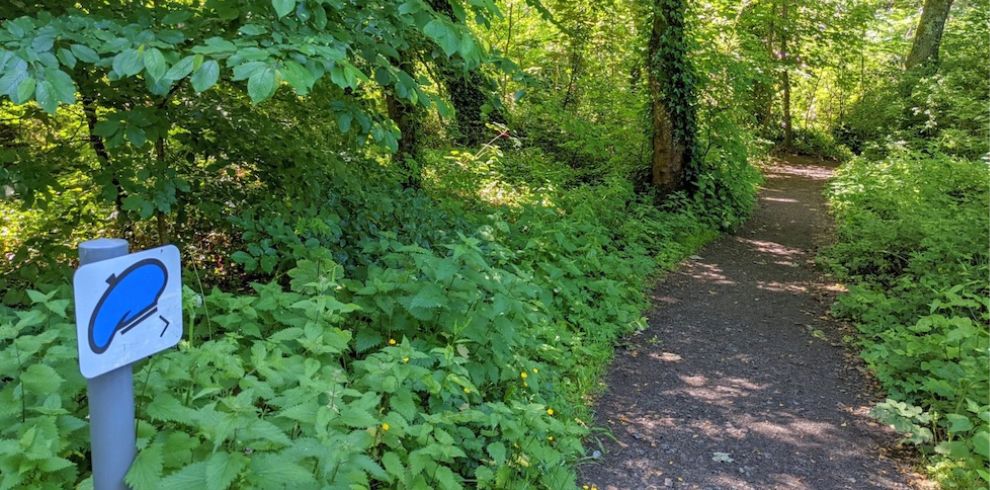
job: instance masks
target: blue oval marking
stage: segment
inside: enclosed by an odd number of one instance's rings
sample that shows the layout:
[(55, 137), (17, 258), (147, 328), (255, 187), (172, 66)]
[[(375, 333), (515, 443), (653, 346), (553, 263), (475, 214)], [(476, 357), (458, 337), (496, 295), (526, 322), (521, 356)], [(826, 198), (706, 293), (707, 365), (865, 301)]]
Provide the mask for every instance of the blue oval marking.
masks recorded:
[(168, 274), (164, 263), (157, 259), (144, 259), (133, 264), (118, 275), (112, 275), (107, 278), (108, 287), (99, 300), (90, 317), (88, 332), (88, 340), (91, 350), (100, 355), (107, 350), (117, 332), (124, 334), (156, 312), (158, 301), (163, 293), (168, 279)]

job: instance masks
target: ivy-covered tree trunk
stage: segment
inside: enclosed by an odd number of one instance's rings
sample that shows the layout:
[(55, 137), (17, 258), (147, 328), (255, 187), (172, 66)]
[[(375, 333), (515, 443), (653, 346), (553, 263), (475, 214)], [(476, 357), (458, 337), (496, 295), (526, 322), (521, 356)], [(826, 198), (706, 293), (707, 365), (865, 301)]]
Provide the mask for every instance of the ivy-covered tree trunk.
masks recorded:
[(944, 29), (953, 0), (926, 0), (924, 4), (922, 14), (914, 38), (911, 50), (905, 62), (905, 69), (911, 70), (918, 66), (929, 65), (937, 65), (941, 40)]
[[(456, 138), (459, 143), (470, 146), (475, 146), (488, 140), (485, 130), (485, 121), (489, 121), (503, 124), (507, 121), (497, 105), (489, 103), (492, 95), (497, 92), (496, 83), (477, 70), (466, 71), (447, 58), (437, 63), (438, 74), (449, 96), (456, 113), (457, 127), (458, 133)], [(445, 15), (455, 22), (459, 22), (452, 6), (448, 0), (430, 0), (429, 5), (438, 13)], [(487, 119), (484, 109), (488, 103)]]
[(652, 136), (651, 183), (664, 194), (686, 188), (693, 180), (692, 162), (695, 131), (694, 80), (693, 71), (687, 56), (687, 49), (684, 28), (685, 0), (654, 0), (647, 62)]

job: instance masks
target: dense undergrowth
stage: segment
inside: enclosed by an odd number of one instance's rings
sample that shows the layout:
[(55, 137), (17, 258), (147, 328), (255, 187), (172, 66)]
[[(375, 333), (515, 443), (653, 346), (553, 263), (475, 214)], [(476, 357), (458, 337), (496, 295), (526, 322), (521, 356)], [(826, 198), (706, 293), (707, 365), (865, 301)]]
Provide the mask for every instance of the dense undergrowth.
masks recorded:
[(833, 312), (857, 324), (864, 358), (888, 394), (889, 399), (874, 409), (874, 415), (906, 434), (907, 439), (932, 457), (930, 470), (949, 488), (977, 488), (990, 479), (986, 469), (990, 458), (990, 388), (986, 379), (990, 362), (990, 285), (990, 258), (987, 241), (990, 236), (990, 172), (986, 163), (906, 149), (895, 149), (879, 161), (859, 157), (841, 167), (828, 193), (838, 224), (838, 242), (823, 257), (840, 279), (850, 283), (849, 292), (839, 297)]
[[(747, 207), (702, 207), (702, 197), (681, 199), (659, 209), (649, 195), (636, 194), (627, 178), (606, 178), (590, 186), (536, 149), (507, 151), (491, 146), (479, 152), (436, 153), (423, 191), (381, 193), (366, 186), (359, 192), (328, 192), (325, 203), (269, 203), (231, 218), (242, 231), (243, 250), (233, 256), (250, 273), (269, 278), (239, 290), (203, 289), (197, 271), (186, 271), (186, 335), (179, 348), (138, 364), (135, 371), (140, 453), (127, 478), (134, 488), (269, 488), (273, 485), (337, 488), (383, 484), (400, 488), (527, 487), (567, 488), (575, 486), (572, 464), (584, 456), (581, 440), (590, 430), (584, 396), (593, 391), (616, 338), (643, 326), (644, 288), (650, 273), (671, 265), (716, 234), (718, 227), (743, 217)], [(0, 307), (0, 372), (7, 373), (0, 394), (0, 487), (88, 485), (85, 384), (78, 372), (68, 286), (25, 291), (27, 308)], [(755, 173), (743, 164), (736, 188), (748, 191), (725, 202), (752, 203)], [(726, 173), (721, 149), (711, 153), (709, 171)]]

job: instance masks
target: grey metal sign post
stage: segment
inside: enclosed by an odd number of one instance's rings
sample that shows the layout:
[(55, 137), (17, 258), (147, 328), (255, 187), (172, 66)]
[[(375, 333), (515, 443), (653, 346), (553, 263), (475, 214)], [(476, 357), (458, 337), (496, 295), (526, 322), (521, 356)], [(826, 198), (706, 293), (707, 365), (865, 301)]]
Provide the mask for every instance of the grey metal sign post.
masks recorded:
[[(132, 373), (132, 366), (129, 364), (87, 380), (87, 389), (90, 417), (91, 454), (94, 490), (127, 490), (124, 478), (136, 455), (136, 433)], [(127, 255), (129, 250), (128, 241), (121, 239), (98, 239), (82, 243), (79, 247), (80, 266), (104, 260)]]
[(80, 371), (88, 379), (87, 391), (89, 405), (93, 483), (95, 490), (127, 490), (124, 478), (136, 456), (136, 432), (132, 372), (134, 362), (177, 344), (182, 335), (181, 292), (181, 269), (178, 249), (170, 245), (128, 255), (128, 241), (120, 239), (96, 239), (79, 245), (80, 266), (73, 279)]

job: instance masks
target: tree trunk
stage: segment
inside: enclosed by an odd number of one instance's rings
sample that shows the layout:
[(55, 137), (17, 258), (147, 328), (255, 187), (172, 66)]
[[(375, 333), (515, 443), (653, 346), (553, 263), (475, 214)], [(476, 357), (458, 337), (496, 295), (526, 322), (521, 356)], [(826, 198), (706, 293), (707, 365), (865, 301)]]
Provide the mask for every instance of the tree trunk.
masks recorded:
[[(387, 92), (385, 99), (389, 117), (395, 122), (400, 132), (396, 153), (394, 159), (406, 174), (406, 187), (417, 187), (419, 183), (418, 172), (412, 165), (418, 153), (419, 145), (419, 116), (416, 104), (400, 98), (393, 93)], [(403, 53), (402, 60), (398, 66), (415, 79), (415, 66), (411, 54)]]
[(693, 75), (687, 57), (684, 24), (685, 0), (654, 0), (651, 35), (648, 46), (648, 79), (652, 132), (651, 183), (665, 194), (684, 189), (690, 181), (690, 167), (694, 142), (695, 120), (693, 85)]
[(86, 93), (82, 93), (82, 106), (87, 125), (89, 140), (90, 145), (105, 170), (111, 173), (111, 181), (115, 191), (114, 200), (116, 219), (121, 232), (128, 236), (132, 230), (126, 212), (123, 208), (123, 202), (126, 194), (111, 162), (110, 156), (103, 139), (95, 133), (98, 120), (94, 98)]
[(791, 113), (791, 94), (789, 58), (787, 24), (788, 26), (788, 0), (781, 0), (781, 20), (782, 27), (780, 35), (780, 48), (779, 59), (783, 67), (782, 74), (782, 85), (783, 95), (782, 99), (783, 111), (784, 148), (791, 148), (793, 141), (792, 114)]
[(922, 13), (913, 42), (911, 50), (905, 62), (905, 69), (910, 70), (919, 66), (935, 66), (938, 62), (940, 44), (944, 29), (953, 0), (926, 0), (923, 7)]
[[(491, 95), (497, 93), (497, 85), (482, 73), (476, 70), (466, 72), (449, 60), (439, 60), (437, 66), (440, 78), (447, 91), (455, 110), (458, 130), (457, 142), (469, 146), (476, 146), (488, 140), (485, 127), (486, 117), (484, 109), (485, 104), (492, 100)], [(429, 4), (436, 12), (444, 14), (454, 22), (458, 22), (454, 9), (448, 0), (429, 0)], [(506, 119), (496, 104), (489, 104), (488, 121), (505, 124)]]

